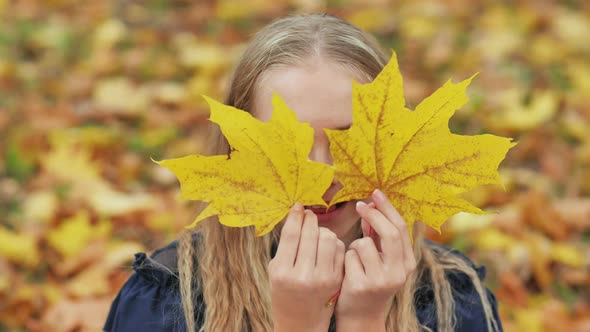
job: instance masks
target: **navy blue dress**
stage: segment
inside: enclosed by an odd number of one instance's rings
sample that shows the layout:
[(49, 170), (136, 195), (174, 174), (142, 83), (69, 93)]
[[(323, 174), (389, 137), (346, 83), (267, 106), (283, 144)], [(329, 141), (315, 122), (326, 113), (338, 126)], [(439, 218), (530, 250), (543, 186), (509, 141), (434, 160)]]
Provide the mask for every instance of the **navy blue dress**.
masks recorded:
[[(176, 268), (176, 254), (177, 242), (173, 242), (167, 246), (158, 250), (149, 258), (143, 253), (136, 254), (133, 264), (134, 273), (123, 286), (113, 302), (103, 330), (109, 332), (126, 332), (139, 331), (162, 332), (186, 332), (179, 289), (179, 281)], [(459, 272), (448, 272), (447, 277), (453, 289), (457, 322), (456, 331), (465, 332), (478, 331), (487, 331), (484, 312), (479, 296), (470, 279), (466, 274)], [(433, 291), (428, 280), (422, 280), (417, 290), (415, 296), (416, 311), (419, 322), (433, 331), (437, 331), (436, 312)], [(428, 241), (428, 245), (437, 246), (461, 257), (473, 267), (482, 281), (485, 277), (486, 271), (484, 266), (477, 267), (466, 257), (457, 251), (446, 248)], [(198, 326), (203, 322), (205, 307), (202, 297), (198, 296), (197, 301), (200, 306), (195, 313), (195, 318)], [(497, 309), (497, 302), (493, 293), (486, 289), (488, 299), (492, 306), (494, 317), (502, 329)], [(334, 318), (329, 331), (334, 331)], [(157, 263), (163, 264), (169, 271), (160, 267)]]

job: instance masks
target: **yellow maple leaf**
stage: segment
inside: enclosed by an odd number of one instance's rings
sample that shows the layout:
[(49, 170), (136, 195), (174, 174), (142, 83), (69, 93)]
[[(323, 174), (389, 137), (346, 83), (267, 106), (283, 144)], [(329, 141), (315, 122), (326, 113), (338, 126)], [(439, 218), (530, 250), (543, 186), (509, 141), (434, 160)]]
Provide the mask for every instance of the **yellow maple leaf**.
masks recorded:
[(64, 257), (69, 258), (79, 255), (82, 250), (92, 241), (99, 238), (103, 238), (111, 232), (112, 226), (110, 222), (106, 220), (101, 221), (96, 225), (92, 225), (89, 214), (84, 210), (80, 210), (77, 214), (62, 221), (60, 225), (49, 231), (46, 236), (48, 243), (52, 247)]
[(306, 205), (324, 205), (323, 195), (332, 182), (334, 171), (328, 165), (310, 161), (308, 157), (313, 143), (313, 130), (309, 124), (299, 123), (294, 112), (290, 110), (279, 96), (275, 95), (272, 100), (274, 111), (270, 122), (261, 122), (248, 113), (205, 97), (211, 108), (210, 120), (218, 124), (233, 150), (227, 155), (208, 156), (194, 155), (156, 162), (174, 172), (181, 184), (181, 198), (209, 202), (209, 204), (189, 227), (208, 217), (217, 215), (221, 223), (228, 226), (239, 227), (254, 225), (258, 236), (266, 234), (285, 217), (292, 206), (297, 202)]
[(490, 135), (466, 136), (452, 134), (448, 127), (448, 121), (455, 111), (467, 101), (465, 90), (472, 78), (457, 84), (449, 82), (420, 103), (414, 111), (406, 108), (403, 93), (402, 78), (395, 54), (387, 65), (373, 82), (361, 85), (353, 82), (353, 124), (348, 130), (327, 130), (337, 178), (344, 186), (335, 196), (329, 205), (354, 199), (364, 199), (370, 196), (374, 189), (382, 190), (407, 222), (409, 231), (415, 221), (422, 221), (440, 232), (440, 227), (447, 218), (459, 212), (485, 213), (457, 195), (481, 184), (501, 183), (497, 168), (509, 149), (516, 144), (509, 139)]
[(32, 267), (40, 263), (41, 257), (38, 247), (37, 240), (33, 235), (25, 233), (19, 233), (11, 231), (0, 226), (0, 258), (4, 259), (5, 258), (9, 260), (23, 264), (23, 265)]

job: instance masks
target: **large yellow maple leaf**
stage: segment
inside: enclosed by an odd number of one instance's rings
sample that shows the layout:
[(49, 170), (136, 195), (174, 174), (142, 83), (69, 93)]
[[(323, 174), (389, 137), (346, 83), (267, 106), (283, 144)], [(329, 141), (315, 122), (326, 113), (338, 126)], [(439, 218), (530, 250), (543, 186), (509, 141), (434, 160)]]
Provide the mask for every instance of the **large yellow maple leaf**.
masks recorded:
[(240, 227), (254, 225), (258, 236), (266, 234), (285, 217), (292, 206), (297, 202), (306, 205), (326, 205), (322, 197), (332, 181), (335, 172), (328, 165), (310, 161), (308, 157), (313, 143), (313, 130), (309, 124), (299, 123), (294, 112), (290, 110), (279, 96), (275, 95), (272, 100), (274, 110), (270, 122), (261, 122), (246, 112), (205, 97), (211, 108), (210, 120), (218, 124), (232, 149), (229, 155), (205, 156), (195, 155), (161, 161), (157, 163), (173, 171), (181, 183), (181, 198), (209, 202), (208, 206), (203, 210), (190, 227), (208, 217), (217, 215), (221, 223), (228, 226)]
[(354, 199), (366, 199), (376, 189), (383, 191), (405, 220), (411, 232), (414, 221), (422, 221), (440, 232), (440, 226), (451, 216), (460, 211), (479, 213), (485, 212), (456, 195), (482, 184), (501, 183), (497, 169), (509, 149), (516, 144), (509, 139), (492, 135), (463, 136), (450, 133), (448, 122), (455, 111), (467, 102), (465, 91), (472, 78), (454, 85), (449, 81), (418, 105), (414, 111), (406, 108), (403, 93), (402, 78), (395, 55), (373, 82), (361, 85), (353, 82), (353, 124), (348, 130), (327, 130), (337, 178), (344, 185), (329, 205)]

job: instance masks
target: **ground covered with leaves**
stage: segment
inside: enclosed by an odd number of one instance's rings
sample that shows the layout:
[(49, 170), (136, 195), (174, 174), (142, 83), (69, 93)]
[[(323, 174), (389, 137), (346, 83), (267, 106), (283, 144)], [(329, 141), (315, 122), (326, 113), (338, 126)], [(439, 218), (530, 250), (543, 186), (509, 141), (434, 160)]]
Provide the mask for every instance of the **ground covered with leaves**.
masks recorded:
[(342, 17), (375, 34), (385, 47), (396, 49), (404, 79), (406, 98), (411, 109), (451, 77), (456, 82), (479, 72), (467, 92), (471, 101), (452, 118), (451, 131), (461, 134), (491, 133), (514, 138), (519, 144), (511, 150), (499, 169), (506, 187), (484, 186), (465, 195), (472, 203), (496, 214), (482, 215), (458, 214), (443, 226), (442, 234), (429, 233), (429, 237), (461, 250), (488, 267), (487, 285), (497, 293), (505, 331), (590, 331), (590, 42), (590, 5), (584, 1), (521, 1), (509, 7), (496, 1), (397, 1), (395, 6), (381, 0), (312, 0), (250, 1), (246, 7), (238, 0), (204, 1), (70, 1), (0, 0), (0, 331), (98, 331), (102, 325), (113, 297), (132, 271), (129, 265), (136, 251), (150, 251), (173, 240), (180, 229), (195, 220), (195, 204), (177, 199), (179, 188), (174, 174), (150, 161), (202, 152), (205, 143), (203, 133), (208, 112), (202, 93), (222, 101), (232, 67), (252, 33), (271, 20), (295, 11), (326, 11)]

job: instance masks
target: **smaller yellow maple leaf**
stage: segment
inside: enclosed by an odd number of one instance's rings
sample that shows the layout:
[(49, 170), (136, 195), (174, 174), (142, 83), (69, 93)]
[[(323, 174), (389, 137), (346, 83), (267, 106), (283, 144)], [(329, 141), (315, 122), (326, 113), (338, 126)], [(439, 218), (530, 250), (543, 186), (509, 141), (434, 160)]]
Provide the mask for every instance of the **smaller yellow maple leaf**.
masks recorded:
[(49, 231), (46, 236), (49, 245), (66, 258), (71, 258), (77, 255), (94, 240), (106, 236), (112, 232), (112, 224), (107, 220), (103, 220), (96, 225), (92, 225), (89, 214), (85, 210), (80, 210), (77, 214), (62, 221), (60, 225)]
[(322, 197), (332, 181), (334, 172), (330, 166), (321, 163), (310, 161), (308, 157), (313, 143), (313, 128), (308, 124), (298, 122), (296, 116), (278, 95), (274, 95), (272, 101), (274, 110), (270, 122), (262, 122), (248, 113), (205, 97), (211, 108), (210, 120), (218, 124), (232, 149), (229, 155), (204, 156), (194, 155), (156, 162), (174, 172), (181, 184), (181, 198), (210, 202), (190, 227), (208, 217), (217, 215), (221, 223), (228, 226), (239, 227), (254, 225), (258, 236), (266, 234), (285, 217), (292, 206), (298, 202), (305, 205), (326, 205)]
[(3, 227), (0, 227), (0, 257), (3, 259), (7, 259), (31, 267), (37, 266), (41, 259), (41, 254), (38, 248), (38, 240), (31, 234), (14, 232)]
[(361, 85), (353, 82), (353, 124), (348, 130), (326, 130), (329, 140), (337, 177), (344, 187), (333, 198), (331, 205), (344, 201), (369, 198), (374, 189), (380, 189), (385, 193), (406, 221), (410, 232), (415, 221), (422, 221), (440, 232), (440, 227), (447, 218), (461, 211), (476, 213), (484, 212), (456, 195), (482, 184), (501, 183), (497, 169), (509, 149), (516, 144), (509, 139), (492, 135), (465, 136), (452, 134), (448, 127), (448, 121), (458, 108), (467, 101), (465, 91), (472, 78), (456, 84), (449, 82), (420, 103), (414, 112), (406, 108), (403, 93), (402, 78), (395, 55), (373, 82)]

